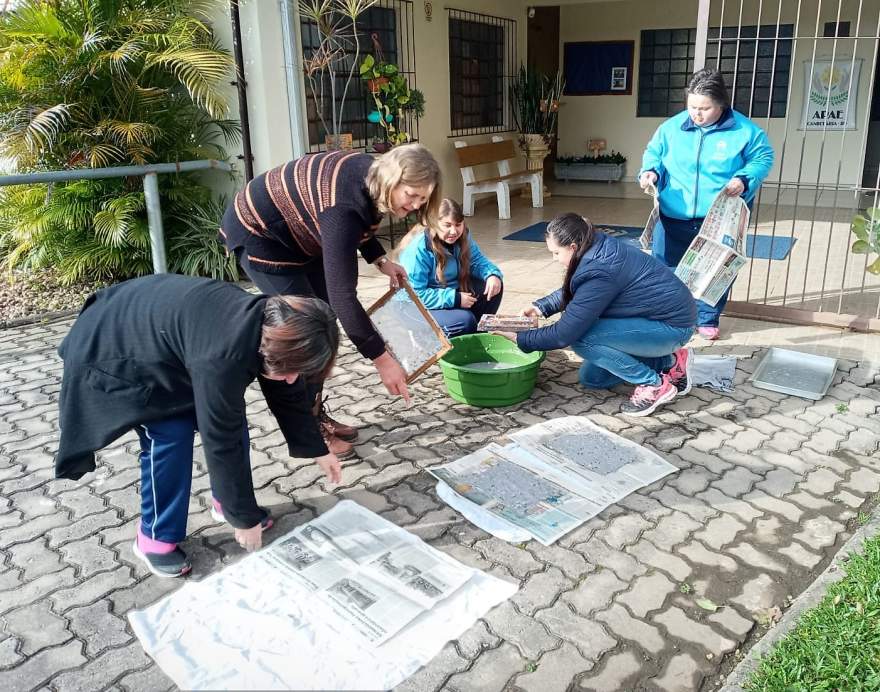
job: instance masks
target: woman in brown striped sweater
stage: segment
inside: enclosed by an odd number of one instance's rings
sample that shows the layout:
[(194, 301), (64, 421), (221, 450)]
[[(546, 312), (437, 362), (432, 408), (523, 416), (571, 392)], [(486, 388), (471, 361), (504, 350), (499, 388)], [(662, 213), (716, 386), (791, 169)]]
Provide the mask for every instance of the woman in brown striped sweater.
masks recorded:
[[(357, 253), (389, 278), (392, 288), (407, 278), (404, 268), (389, 260), (375, 233), (384, 214), (402, 218), (415, 211), (419, 224), (431, 227), (436, 218), (441, 192), (440, 169), (432, 154), (418, 143), (398, 146), (378, 158), (362, 153), (337, 151), (308, 154), (256, 177), (236, 196), (223, 218), (220, 235), (228, 250), (235, 253), (244, 270), (263, 293), (274, 295), (314, 295), (330, 303), (347, 334), (362, 355), (372, 360), (389, 393), (409, 398), (403, 369), (389, 353), (357, 297), (358, 264)], [(331, 419), (324, 409), (321, 396), (322, 383), (286, 385), (280, 382), (277, 387), (310, 387), (308, 397), (314, 396), (316, 421), (331, 452), (342, 458), (351, 455), (357, 430)]]

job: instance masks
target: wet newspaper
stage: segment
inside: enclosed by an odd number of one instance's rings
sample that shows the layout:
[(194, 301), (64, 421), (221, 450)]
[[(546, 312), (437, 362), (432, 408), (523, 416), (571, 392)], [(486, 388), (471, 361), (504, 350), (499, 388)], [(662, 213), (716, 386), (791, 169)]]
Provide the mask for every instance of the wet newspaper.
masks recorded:
[(732, 284), (738, 272), (746, 262), (743, 252), (745, 234), (750, 214), (749, 209), (741, 197), (728, 195), (722, 190), (715, 199), (697, 235), (684, 254), (675, 271), (676, 276), (688, 287), (694, 297), (712, 305), (716, 304)]
[(402, 629), (419, 615), (458, 590), (471, 576), (470, 570), (426, 546), (415, 537), (398, 530), (355, 503), (321, 516), (259, 553), (259, 557), (314, 594), (316, 605), (327, 609), (348, 623), (371, 644), (380, 645)]
[(428, 470), (456, 494), (480, 509), (478, 513), (465, 513), (476, 522), (480, 513), (491, 515), (493, 522), (499, 521), (526, 531), (543, 545), (548, 545), (632, 492), (678, 470), (650, 450), (601, 428), (586, 418), (570, 416), (543, 422), (512, 434), (511, 443), (503, 447), (493, 443), (455, 462)]

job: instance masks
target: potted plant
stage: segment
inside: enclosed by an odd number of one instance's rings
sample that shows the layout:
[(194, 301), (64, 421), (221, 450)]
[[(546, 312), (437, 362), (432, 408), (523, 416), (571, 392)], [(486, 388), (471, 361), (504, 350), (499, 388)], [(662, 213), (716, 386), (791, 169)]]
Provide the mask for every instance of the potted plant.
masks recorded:
[(623, 177), (626, 159), (623, 155), (612, 150), (611, 154), (574, 156), (567, 155), (557, 157), (554, 167), (555, 177), (560, 180), (576, 180), (617, 182)]
[[(340, 132), (342, 126), (345, 101), (360, 57), (360, 43), (357, 20), (364, 11), (376, 4), (377, 0), (299, 0), (299, 11), (301, 16), (315, 24), (318, 36), (318, 44), (309, 57), (303, 56), (303, 69), (316, 112), (325, 131), (325, 139), (328, 149), (352, 148), (352, 134)], [(345, 81), (341, 89), (336, 77), (343, 77)]]
[[(380, 147), (374, 141), (373, 148), (378, 151), (384, 151), (391, 146), (409, 141), (411, 135), (401, 128), (401, 116), (406, 112), (412, 112), (418, 118), (424, 111), (424, 98), (420, 91), (410, 89), (405, 77), (401, 75), (397, 66), (382, 60), (377, 60), (371, 55), (366, 55), (359, 68), (361, 79), (366, 81), (376, 109), (368, 115), (368, 120), (379, 125), (382, 137)], [(414, 93), (418, 94), (415, 102), (411, 104)]]
[(546, 75), (522, 64), (513, 82), (510, 92), (511, 105), (515, 125), (519, 133), (519, 143), (526, 157), (528, 170), (539, 170), (543, 168), (543, 160), (549, 154), (550, 146), (555, 135), (558, 117), (559, 101), (564, 85), (560, 71), (553, 75)]
[(880, 275), (880, 207), (870, 207), (862, 214), (855, 215), (850, 228), (857, 239), (853, 244), (851, 250), (854, 254), (877, 255), (871, 263), (867, 264), (866, 270), (872, 274)]

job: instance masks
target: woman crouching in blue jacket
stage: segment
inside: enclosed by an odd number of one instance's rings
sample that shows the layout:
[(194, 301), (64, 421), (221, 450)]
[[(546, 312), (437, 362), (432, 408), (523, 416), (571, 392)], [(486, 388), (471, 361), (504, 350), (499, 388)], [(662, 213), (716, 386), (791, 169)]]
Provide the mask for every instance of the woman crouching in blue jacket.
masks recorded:
[(495, 314), (500, 306), (503, 291), (502, 274), (498, 267), (485, 257), (467, 229), (461, 207), (453, 200), (446, 198), (440, 202), (438, 228), (416, 228), (400, 243), (403, 248), (398, 262), (406, 269), (412, 287), (439, 325), (449, 337), (476, 332), (479, 319), (485, 314)]
[(696, 322), (696, 305), (688, 289), (664, 264), (633, 246), (594, 230), (590, 221), (572, 212), (555, 216), (548, 226), (545, 240), (554, 259), (567, 268), (563, 287), (523, 310), (521, 314), (548, 317), (561, 311), (561, 319), (547, 326), (522, 332), (515, 336), (517, 344), (524, 352), (559, 349), (569, 346), (585, 360), (580, 369), (580, 383), (587, 388), (609, 388), (624, 381), (637, 386), (630, 399), (621, 405), (621, 412), (633, 416), (647, 416), (659, 406), (690, 390), (691, 349), (683, 348), (693, 335)]

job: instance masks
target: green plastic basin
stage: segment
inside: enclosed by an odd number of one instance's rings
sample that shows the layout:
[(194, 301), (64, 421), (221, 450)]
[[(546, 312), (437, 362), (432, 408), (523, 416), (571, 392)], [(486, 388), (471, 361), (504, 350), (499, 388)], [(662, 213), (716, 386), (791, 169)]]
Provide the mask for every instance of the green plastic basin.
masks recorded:
[[(449, 394), (456, 400), (476, 407), (497, 407), (514, 405), (530, 397), (534, 388), (540, 364), (545, 356), (544, 352), (523, 353), (509, 340), (501, 336), (485, 333), (478, 333), (451, 338), (454, 348), (442, 357), (439, 362)], [(503, 369), (488, 369), (496, 366)]]

